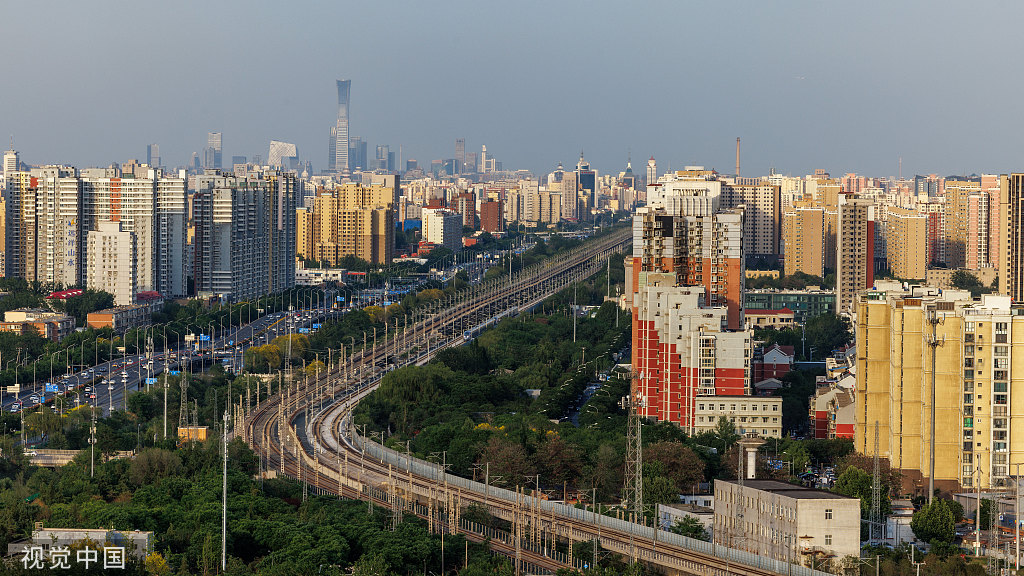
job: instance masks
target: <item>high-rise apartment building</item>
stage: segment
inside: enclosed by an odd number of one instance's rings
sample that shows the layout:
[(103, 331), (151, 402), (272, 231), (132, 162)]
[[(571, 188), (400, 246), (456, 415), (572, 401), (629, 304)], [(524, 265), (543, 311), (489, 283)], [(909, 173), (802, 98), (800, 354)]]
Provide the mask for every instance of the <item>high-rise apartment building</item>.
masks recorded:
[(480, 203), (480, 229), (486, 232), (492, 233), (503, 232), (505, 229), (505, 223), (503, 206), (503, 202), (499, 200), (485, 200)]
[(897, 278), (909, 280), (923, 280), (929, 263), (927, 244), (927, 216), (916, 211), (891, 206), (887, 209), (886, 234), (886, 258), (891, 273)]
[(327, 191), (322, 190), (315, 196), (312, 211), (299, 210), (297, 223), (298, 233), (298, 254), (306, 258), (329, 263), (336, 263), (346, 256), (354, 256), (377, 265), (389, 265), (394, 255), (394, 233), (396, 222), (395, 186), (399, 185), (396, 177), (387, 184), (376, 184), (367, 186), (357, 183), (349, 183)]
[(118, 306), (128, 306), (134, 304), (137, 291), (136, 278), (136, 239), (134, 233), (122, 229), (120, 221), (100, 221), (97, 230), (87, 231), (86, 267), (86, 288), (108, 292), (114, 296), (114, 303)]
[(268, 234), (270, 226), (269, 209), (270, 191), (266, 180), (241, 178), (208, 171), (196, 179), (196, 190), (193, 197), (194, 251), (194, 276), (196, 294), (201, 297), (218, 297), (228, 301), (240, 301), (261, 296), (267, 293), (270, 251)]
[(826, 251), (825, 218), (825, 209), (810, 205), (809, 202), (797, 201), (795, 206), (783, 216), (783, 245), (785, 246), (784, 273), (788, 276), (798, 272), (823, 278)]
[(706, 306), (704, 286), (678, 286), (675, 273), (655, 272), (640, 272), (633, 275), (638, 283), (632, 297), (634, 316), (633, 347), (633, 366), (638, 376), (634, 379), (633, 392), (644, 401), (638, 408), (642, 416), (676, 423), (691, 434), (713, 429), (721, 415), (730, 418), (741, 433), (754, 433), (767, 437), (781, 437), (781, 400), (774, 398), (752, 403), (749, 363), (751, 352), (751, 334), (748, 330), (730, 331), (726, 329), (728, 308), (724, 306)]
[(462, 216), (455, 212), (438, 208), (423, 208), (422, 215), (423, 239), (428, 242), (457, 252), (462, 249)]
[(187, 220), (185, 182), (182, 178), (166, 176), (160, 170), (151, 168), (140, 170), (136, 177), (124, 178), (118, 170), (106, 169), (85, 169), (81, 171), (84, 198), (82, 214), (84, 230), (98, 230), (101, 221), (120, 222), (123, 230), (133, 233), (136, 241), (137, 266), (135, 280), (139, 291), (158, 291), (165, 297), (174, 298), (187, 296), (185, 253)]
[(744, 327), (742, 301), (745, 268), (743, 256), (743, 211), (739, 209), (721, 211), (703, 216), (677, 215), (659, 206), (640, 207), (633, 218), (633, 257), (626, 262), (633, 277), (626, 276), (634, 292), (638, 289), (640, 275), (650, 272), (667, 272), (675, 274), (680, 286), (704, 286), (704, 305), (711, 307), (723, 306), (727, 309), (726, 329), (739, 330)]
[(858, 297), (856, 334), (857, 348), (857, 416), (854, 447), (859, 452), (872, 456), (876, 440), (874, 431), (877, 421), (880, 456), (888, 458), (892, 467), (901, 471), (905, 490), (928, 494), (927, 480), (933, 455), (935, 488), (954, 491), (969, 487), (1001, 487), (1009, 485), (1018, 464), (1024, 464), (1024, 423), (1011, 412), (1012, 399), (1024, 392), (1024, 358), (1012, 351), (1024, 336), (1024, 316), (1018, 315), (1007, 296), (986, 295), (974, 301), (967, 292), (915, 286), (905, 289), (894, 282), (863, 293)]
[(6, 182), (6, 176), (12, 174), (20, 170), (20, 162), (19, 153), (12, 149), (4, 152), (3, 157), (2, 166), (3, 176)]
[(689, 167), (685, 170), (666, 175), (648, 189), (648, 207), (638, 208), (633, 220), (633, 264), (636, 272), (659, 271), (676, 273), (679, 284), (685, 286), (705, 285), (705, 306), (728, 306), (727, 328), (731, 330), (743, 329), (742, 297), (745, 265), (744, 221), (745, 211), (739, 208), (722, 210), (720, 206), (722, 183), (714, 172), (698, 167)]
[(218, 132), (210, 132), (208, 136), (207, 146), (204, 150), (204, 163), (203, 167), (209, 169), (218, 169), (222, 168), (222, 133)]
[(871, 288), (874, 281), (874, 249), (875, 245), (874, 220), (874, 204), (870, 199), (844, 195), (839, 198), (836, 232), (836, 264), (837, 314), (853, 312), (854, 297), (859, 291)]
[(780, 196), (781, 192), (780, 187), (766, 182), (759, 182), (755, 184), (723, 184), (721, 192), (721, 207), (726, 208), (744, 206), (744, 256), (775, 256), (780, 254), (781, 206)]
[(464, 192), (458, 192), (451, 200), (449, 204), (450, 208), (462, 216), (462, 225), (476, 230), (477, 211), (476, 208), (476, 199), (473, 191), (466, 191)]
[(22, 277), (30, 282), (34, 281), (61, 286), (80, 286), (83, 280), (82, 219), (83, 194), (82, 183), (75, 168), (61, 166), (49, 166), (26, 172), (12, 172), (7, 179), (6, 229), (7, 239), (6, 263), (8, 276)]
[(1024, 302), (1024, 232), (1024, 173), (1014, 173), (1000, 177), (999, 219), (997, 251), (1000, 286), (1000, 292), (1010, 296), (1015, 303)]
[(330, 170), (336, 172), (342, 172), (346, 170), (351, 170), (357, 166), (366, 167), (365, 162), (361, 165), (351, 163), (350, 157), (349, 111), (351, 80), (337, 80), (338, 104), (338, 111), (335, 125), (331, 130), (328, 165)]
[(292, 288), (295, 284), (296, 222), (296, 211), (302, 192), (302, 183), (294, 171), (271, 170), (258, 172), (258, 176), (267, 181), (270, 194), (268, 210), (269, 220), (268, 238), (269, 246), (269, 269), (264, 293), (277, 293)]

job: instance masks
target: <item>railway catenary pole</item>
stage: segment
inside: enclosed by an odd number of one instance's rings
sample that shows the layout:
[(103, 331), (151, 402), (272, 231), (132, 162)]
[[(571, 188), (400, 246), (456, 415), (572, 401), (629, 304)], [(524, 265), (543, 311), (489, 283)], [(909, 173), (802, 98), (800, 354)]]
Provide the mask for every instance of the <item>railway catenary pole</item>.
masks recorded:
[[(435, 330), (435, 341), (430, 343), (431, 352), (451, 345), (452, 341), (461, 338), (461, 333), (453, 334), (450, 328), (458, 325), (454, 322), (468, 320), (467, 314), (487, 314), (487, 309), (504, 309), (503, 304), (509, 306), (521, 299), (525, 302), (535, 301), (547, 291), (556, 291), (581, 278), (599, 271), (600, 264), (594, 266), (588, 259), (600, 262), (600, 258), (615, 251), (615, 245), (620, 243), (605, 242), (598, 250), (574, 251), (572, 255), (563, 255), (554, 262), (546, 262), (528, 275), (520, 274), (522, 280), (514, 290), (505, 293), (492, 281), (478, 289), (476, 299), (471, 292), (450, 302), (436, 302), (434, 309), (438, 314), (433, 317), (426, 317), (420, 326), (413, 325), (413, 335), (426, 337), (428, 330)], [(381, 349), (364, 347), (358, 358), (349, 364), (364, 374), (367, 362), (376, 362), (381, 354)], [(297, 405), (299, 400), (308, 401), (313, 398), (295, 396), (289, 387), (285, 392), (285, 404), (291, 408), (302, 409)], [(525, 520), (525, 494), (520, 493), (520, 515)], [(366, 460), (361, 458), (362, 469), (361, 476), (366, 477)], [(579, 262), (573, 262), (569, 259), (581, 254), (586, 256)], [(377, 381), (374, 375), (361, 389)], [(287, 427), (280, 427), (278, 433), (283, 435)], [(453, 506), (446, 497), (446, 508)], [(301, 447), (296, 441), (296, 455)], [(524, 535), (520, 526), (520, 538)]]

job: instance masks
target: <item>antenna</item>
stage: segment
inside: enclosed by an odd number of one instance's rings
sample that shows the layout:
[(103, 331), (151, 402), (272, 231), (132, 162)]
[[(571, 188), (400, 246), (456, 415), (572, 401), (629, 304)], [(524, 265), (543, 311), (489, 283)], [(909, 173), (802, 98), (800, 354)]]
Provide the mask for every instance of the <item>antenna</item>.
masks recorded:
[(187, 371), (183, 376), (180, 382), (181, 394), (181, 406), (179, 414), (179, 427), (187, 427), (189, 424), (189, 405), (187, 397), (187, 391), (189, 384), (187, 375)]
[[(622, 500), (623, 509), (631, 514), (631, 522), (644, 522), (643, 485), (642, 470), (643, 466), (642, 451), (642, 418), (639, 410), (645, 406), (645, 399), (638, 386), (631, 385), (630, 395), (620, 400), (620, 407), (629, 410), (626, 441), (627, 443), (624, 476), (624, 484)], [(643, 378), (642, 374), (631, 371), (627, 377), (632, 381)], [(631, 538), (630, 554), (631, 562), (635, 563), (636, 557)]]

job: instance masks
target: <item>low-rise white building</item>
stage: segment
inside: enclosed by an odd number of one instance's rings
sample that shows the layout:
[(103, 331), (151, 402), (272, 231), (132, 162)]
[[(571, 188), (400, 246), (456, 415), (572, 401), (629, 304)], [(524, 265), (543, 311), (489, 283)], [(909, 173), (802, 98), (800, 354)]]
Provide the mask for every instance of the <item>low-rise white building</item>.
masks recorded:
[(694, 434), (714, 430), (720, 417), (724, 417), (734, 424), (739, 434), (755, 434), (767, 438), (782, 438), (782, 397), (746, 396), (697, 396), (696, 403)]
[(860, 527), (861, 515), (859, 499), (773, 480), (745, 480), (742, 485), (732, 480), (715, 480), (714, 537), (717, 543), (783, 561), (800, 562), (810, 558), (840, 560), (848, 556), (858, 556), (860, 551)]

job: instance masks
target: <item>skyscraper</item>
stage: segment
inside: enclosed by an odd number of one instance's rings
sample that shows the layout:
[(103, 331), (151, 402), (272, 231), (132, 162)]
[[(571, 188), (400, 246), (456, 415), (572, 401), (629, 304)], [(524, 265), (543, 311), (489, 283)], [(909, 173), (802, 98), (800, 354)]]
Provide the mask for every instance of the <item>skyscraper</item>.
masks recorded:
[(455, 144), (456, 174), (463, 174), (466, 170), (465, 138), (457, 138)]
[(290, 169), (294, 168), (292, 164), (297, 163), (298, 159), (297, 149), (296, 144), (273, 140), (271, 140), (268, 156), (268, 165), (273, 168), (281, 168)]
[(369, 165), (367, 159), (367, 142), (360, 137), (355, 137), (350, 139), (349, 148), (349, 163), (350, 171), (368, 169)]
[(212, 132), (208, 134), (208, 142), (207, 147), (204, 151), (204, 167), (219, 169), (222, 167), (222, 133), (218, 132)]
[(336, 124), (331, 131), (331, 144), (329, 148), (329, 170), (336, 171), (351, 170), (352, 167), (349, 160), (349, 124), (350, 80), (337, 80), (338, 100), (338, 112)]
[(159, 167), (161, 163), (160, 155), (159, 146), (158, 144), (151, 144), (147, 146), (147, 165), (151, 167)]

